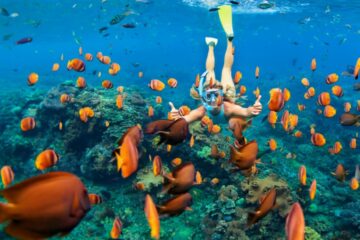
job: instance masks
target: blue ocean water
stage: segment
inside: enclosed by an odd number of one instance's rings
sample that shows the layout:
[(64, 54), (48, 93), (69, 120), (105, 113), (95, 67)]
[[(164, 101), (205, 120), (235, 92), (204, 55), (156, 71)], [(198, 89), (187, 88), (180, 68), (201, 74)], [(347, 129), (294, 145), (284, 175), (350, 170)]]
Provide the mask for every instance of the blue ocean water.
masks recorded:
[[(49, 147), (56, 148), (64, 160), (54, 169), (75, 172), (90, 190), (111, 193), (102, 206), (96, 206), (66, 239), (106, 239), (111, 228), (113, 217), (119, 215), (124, 223), (122, 239), (150, 239), (149, 230), (143, 211), (144, 193), (133, 189), (132, 185), (138, 178), (122, 179), (113, 166), (113, 174), (96, 173), (96, 169), (86, 174), (84, 168), (92, 153), (91, 149), (100, 144), (112, 149), (129, 125), (125, 116), (117, 130), (111, 127), (107, 130), (94, 125), (100, 130), (90, 137), (83, 133), (72, 145), (84, 141), (84, 147), (73, 150), (70, 154), (64, 145), (71, 141), (59, 133), (51, 131), (59, 120), (59, 115), (38, 116), (42, 119), (37, 134), (27, 135), (20, 132), (19, 125), (21, 119), (34, 112), (42, 100), (62, 91), (50, 91), (68, 80), (74, 82), (79, 75), (84, 76), (90, 88), (101, 89), (101, 80), (110, 79), (114, 85), (113, 93), (96, 93), (109, 101), (116, 99), (116, 86), (123, 86), (130, 89), (129, 96), (139, 91), (145, 100), (142, 109), (125, 102), (135, 120), (144, 119), (143, 125), (153, 120), (167, 117), (167, 101), (171, 101), (177, 106), (188, 105), (192, 110), (200, 104), (189, 97), (189, 90), (194, 83), (196, 75), (204, 72), (207, 49), (204, 38), (208, 36), (219, 38), (219, 42), (215, 48), (216, 74), (220, 78), (226, 46), (226, 36), (221, 26), (217, 12), (209, 12), (210, 9), (230, 1), (201, 0), (179, 0), (169, 1), (159, 0), (35, 1), (19, 1), (1, 0), (0, 7), (8, 12), (0, 14), (0, 59), (1, 129), (1, 149), (4, 156), (0, 161), (0, 165), (11, 165), (15, 172), (15, 183), (41, 173), (33, 168), (33, 162), (38, 153)], [(344, 102), (351, 102), (351, 113), (360, 114), (356, 109), (359, 92), (352, 90), (357, 81), (341, 73), (351, 70), (359, 57), (360, 27), (359, 16), (360, 2), (336, 0), (330, 1), (274, 1), (275, 5), (269, 9), (257, 8), (261, 1), (249, 0), (233, 4), (233, 16), (235, 56), (233, 71), (241, 71), (243, 76), (240, 83), (247, 87), (245, 106), (252, 105), (256, 98), (252, 92), (259, 86), (262, 96), (263, 112), (255, 118), (245, 137), (258, 140), (261, 150), (268, 149), (267, 142), (271, 137), (278, 141), (278, 151), (263, 156), (259, 176), (260, 180), (273, 173), (288, 183), (293, 203), (299, 201), (303, 207), (306, 224), (314, 235), (305, 239), (360, 239), (359, 191), (351, 190), (348, 183), (355, 173), (355, 166), (360, 163), (358, 146), (355, 150), (349, 148), (350, 139), (357, 137), (358, 127), (344, 127), (339, 124), (339, 117), (344, 111)], [(234, 185), (238, 194), (236, 207), (245, 209), (243, 214), (256, 207), (255, 203), (237, 204), (247, 198), (243, 189), (244, 176), (222, 169), (221, 162), (214, 163), (199, 155), (213, 142), (220, 145), (224, 141), (217, 137), (199, 140), (196, 150), (185, 144), (178, 146), (168, 155), (164, 149), (153, 148), (149, 139), (138, 169), (151, 169), (147, 160), (149, 155), (161, 154), (166, 165), (172, 170), (170, 160), (177, 156), (194, 163), (196, 167), (209, 181), (194, 191), (193, 212), (186, 212), (179, 216), (161, 220), (161, 239), (247, 239), (233, 229), (239, 229), (250, 239), (285, 239), (284, 225), (285, 217), (272, 214), (251, 229), (245, 229), (241, 222), (242, 214), (215, 221), (214, 212), (222, 212), (218, 198), (224, 186)], [(280, 124), (274, 129), (261, 120), (268, 114), (269, 91), (273, 88), (289, 88), (292, 97), (285, 108), (299, 115), (299, 129), (305, 136), (299, 140), (282, 130)], [(324, 82), (329, 73), (336, 73), (340, 76), (338, 84), (344, 89), (344, 98), (332, 97), (332, 104), (337, 110), (336, 116), (330, 119), (316, 113), (316, 109), (324, 109), (316, 104), (317, 95), (325, 90), (331, 93), (331, 87)], [(86, 62), (86, 71), (80, 74), (66, 69), (66, 61), (79, 56), (78, 47), (94, 55), (94, 61)], [(159, 79), (165, 82), (171, 77), (177, 78), (178, 86), (172, 90), (168, 87), (161, 93), (155, 93), (148, 86), (151, 79)], [(121, 70), (115, 77), (107, 73), (108, 67), (98, 62), (95, 55), (99, 51), (121, 65)], [(310, 143), (310, 124), (315, 124), (317, 131), (323, 133), (327, 140), (325, 147), (315, 147)], [(297, 173), (299, 165), (306, 165), (308, 172), (308, 186), (299, 191)], [(299, 83), (305, 76), (316, 90), (316, 98), (309, 100), (303, 99), (306, 88)], [(341, 162), (349, 172), (344, 183), (339, 183), (331, 174)], [(155, 109), (155, 119), (149, 119), (146, 113), (148, 105), (154, 105), (154, 99), (158, 94), (163, 98), (162, 106)], [(313, 203), (308, 198), (308, 188), (313, 178), (318, 178), (318, 195)], [(97, 111), (108, 117), (121, 118), (121, 114), (97, 105)], [(27, 77), (30, 72), (39, 73), (39, 82), (33, 87), (27, 86)], [(336, 141), (341, 141), (343, 148), (339, 155), (330, 155), (328, 150)], [(70, 119), (79, 109), (74, 107), (60, 114), (61, 119)], [(225, 120), (220, 123), (223, 136), (231, 135)], [(111, 25), (110, 21), (117, 15), (125, 17), (120, 23)], [(24, 44), (16, 44), (17, 40), (31, 36), (32, 42)], [(317, 71), (311, 72), (310, 63), (314, 57), (317, 61)], [(297, 103), (306, 104), (306, 111), (300, 113), (297, 109)], [(214, 187), (208, 182), (217, 176), (221, 182)], [(50, 71), (54, 63), (60, 63), (60, 70), (55, 72)], [(260, 66), (260, 78), (256, 79), (254, 75), (256, 66)], [(84, 97), (78, 102), (83, 108), (88, 103)], [(106, 163), (110, 167), (111, 154), (105, 155)], [(298, 156), (290, 160), (285, 157), (289, 152)], [(135, 28), (125, 28), (123, 24), (131, 24)], [(156, 197), (156, 189), (152, 189), (149, 193)], [(143, 78), (138, 77), (139, 70), (145, 74)], [(15, 145), (23, 141), (27, 142), (20, 146)], [(98, 135), (106, 130), (108, 135)], [(275, 227), (268, 224), (273, 219)], [(92, 142), (83, 138), (94, 138)], [(211, 228), (220, 230), (212, 232)]]

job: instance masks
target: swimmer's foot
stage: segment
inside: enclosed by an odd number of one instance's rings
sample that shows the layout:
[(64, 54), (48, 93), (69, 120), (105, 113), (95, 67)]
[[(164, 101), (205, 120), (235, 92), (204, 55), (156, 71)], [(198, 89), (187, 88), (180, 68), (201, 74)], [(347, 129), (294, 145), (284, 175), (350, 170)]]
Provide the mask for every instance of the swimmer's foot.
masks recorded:
[(218, 39), (211, 37), (205, 37), (205, 41), (208, 46), (216, 46), (218, 42)]

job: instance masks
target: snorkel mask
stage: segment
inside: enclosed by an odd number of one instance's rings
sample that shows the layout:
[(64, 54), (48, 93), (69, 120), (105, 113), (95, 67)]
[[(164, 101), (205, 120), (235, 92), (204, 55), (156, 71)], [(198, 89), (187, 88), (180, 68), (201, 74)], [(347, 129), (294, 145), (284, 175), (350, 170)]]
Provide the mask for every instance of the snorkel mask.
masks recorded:
[(223, 92), (221, 87), (217, 86), (208, 86), (205, 88), (204, 84), (206, 80), (206, 77), (208, 73), (206, 70), (201, 76), (199, 86), (199, 94), (201, 98), (201, 100), (204, 106), (208, 111), (212, 111), (222, 105), (223, 101)]

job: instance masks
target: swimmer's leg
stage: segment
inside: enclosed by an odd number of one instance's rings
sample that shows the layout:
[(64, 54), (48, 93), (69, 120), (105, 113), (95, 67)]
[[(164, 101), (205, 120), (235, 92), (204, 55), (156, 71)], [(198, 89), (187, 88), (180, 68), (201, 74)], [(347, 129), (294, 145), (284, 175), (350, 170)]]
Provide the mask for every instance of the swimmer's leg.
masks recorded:
[(208, 52), (206, 62), (206, 69), (208, 73), (206, 77), (206, 83), (208, 83), (212, 77), (213, 80), (217, 79), (215, 77), (215, 73), (214, 69), (215, 67), (215, 63), (214, 48), (217, 43), (217, 39), (213, 38), (206, 37), (205, 39), (208, 46)]
[(228, 40), (227, 43), (227, 47), (224, 59), (224, 65), (222, 70), (221, 83), (223, 87), (224, 95), (225, 99), (229, 101), (234, 102), (236, 93), (235, 86), (232, 78), (232, 74), (231, 71), (234, 59), (233, 51), (234, 51), (233, 45), (232, 41)]

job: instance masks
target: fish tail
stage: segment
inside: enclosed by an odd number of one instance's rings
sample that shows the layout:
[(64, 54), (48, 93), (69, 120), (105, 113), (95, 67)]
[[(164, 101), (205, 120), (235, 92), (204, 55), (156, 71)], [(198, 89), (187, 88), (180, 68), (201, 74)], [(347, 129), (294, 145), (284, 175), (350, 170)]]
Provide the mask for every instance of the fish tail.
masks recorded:
[(249, 227), (255, 223), (256, 221), (257, 215), (256, 217), (256, 212), (249, 212), (248, 214), (247, 223), (247, 227)]
[(9, 208), (10, 208), (9, 205), (10, 204), (0, 203), (0, 223), (2, 223), (9, 220), (10, 219)]

